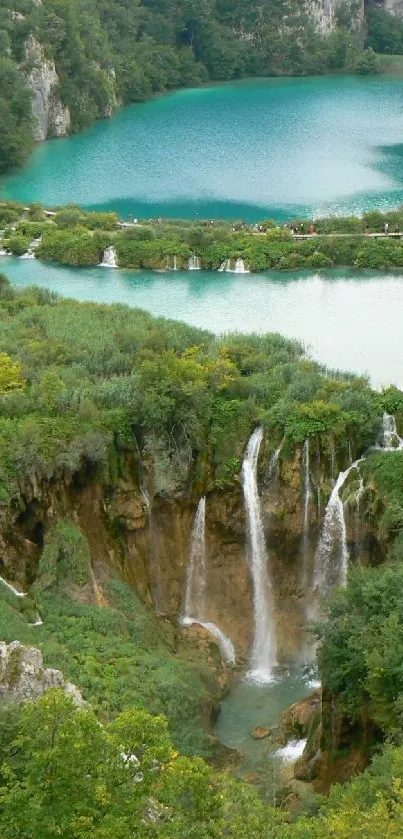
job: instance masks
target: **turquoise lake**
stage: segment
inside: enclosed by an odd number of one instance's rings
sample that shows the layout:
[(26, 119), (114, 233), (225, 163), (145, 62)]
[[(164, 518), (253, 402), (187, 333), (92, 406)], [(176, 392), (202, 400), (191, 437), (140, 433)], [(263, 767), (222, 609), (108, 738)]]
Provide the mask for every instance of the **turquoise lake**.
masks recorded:
[(375, 207), (383, 210), (403, 202), (403, 80), (384, 77), (344, 77), (293, 79), (260, 79), (186, 90), (122, 110), (113, 120), (101, 122), (85, 133), (70, 138), (51, 141), (39, 146), (25, 167), (2, 181), (4, 196), (51, 205), (73, 202), (92, 208), (115, 209), (125, 217), (129, 212), (139, 217), (242, 217), (251, 221), (272, 215), (282, 221), (295, 215), (326, 212), (357, 213)]
[(341, 269), (327, 272), (292, 272), (239, 275), (214, 272), (138, 272), (99, 268), (74, 269), (31, 260), (0, 258), (0, 268), (18, 288), (36, 284), (79, 300), (89, 300), (107, 303), (119, 302), (145, 309), (156, 315), (182, 320), (218, 333), (234, 331), (251, 332), (266, 332), (275, 331), (300, 340), (315, 359), (333, 368), (370, 375), (373, 385), (377, 387), (393, 383), (403, 387), (402, 341), (403, 272), (384, 274)]

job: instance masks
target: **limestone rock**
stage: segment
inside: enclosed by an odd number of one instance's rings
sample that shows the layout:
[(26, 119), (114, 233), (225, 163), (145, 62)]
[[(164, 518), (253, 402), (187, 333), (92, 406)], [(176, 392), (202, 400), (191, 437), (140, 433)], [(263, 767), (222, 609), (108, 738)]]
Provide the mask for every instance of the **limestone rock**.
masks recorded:
[(25, 42), (25, 57), (30, 68), (27, 79), (33, 93), (32, 110), (36, 123), (35, 136), (38, 141), (42, 141), (51, 136), (61, 137), (69, 133), (71, 126), (71, 118), (69, 109), (62, 104), (59, 93), (59, 80), (53, 59), (46, 59), (43, 47), (31, 33)]
[(16, 640), (8, 645), (0, 641), (0, 701), (11, 701), (22, 702), (38, 700), (42, 696), (51, 688), (62, 688), (70, 695), (77, 706), (84, 706), (85, 702), (78, 688), (65, 680), (61, 671), (54, 669), (45, 669), (42, 654), (38, 649), (31, 647), (26, 647)]
[(282, 717), (282, 725), (287, 735), (292, 735), (300, 737), (306, 736), (310, 728), (313, 717), (321, 713), (321, 691), (319, 688), (311, 695), (293, 704), (284, 711)]
[(263, 739), (267, 737), (271, 734), (271, 729), (267, 727), (256, 726), (252, 731), (252, 737), (255, 739), (259, 740)]

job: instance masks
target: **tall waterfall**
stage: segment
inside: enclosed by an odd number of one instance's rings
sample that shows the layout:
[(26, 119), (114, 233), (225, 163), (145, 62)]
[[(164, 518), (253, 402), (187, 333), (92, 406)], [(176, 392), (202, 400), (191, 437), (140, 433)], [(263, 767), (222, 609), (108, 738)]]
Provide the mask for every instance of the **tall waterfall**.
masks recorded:
[(309, 584), (309, 507), (311, 499), (310, 472), (310, 457), (309, 438), (305, 439), (302, 455), (303, 479), (303, 510), (302, 533), (302, 584), (305, 591)]
[(205, 600), (206, 586), (206, 560), (205, 537), (205, 522), (206, 500), (204, 496), (199, 501), (191, 534), (190, 555), (187, 571), (184, 607), (184, 613), (181, 619), (182, 626), (189, 626), (196, 623), (204, 628), (217, 640), (223, 657), (228, 664), (235, 665), (236, 661), (236, 655), (234, 646), (230, 638), (228, 638), (216, 624), (205, 620), (206, 604)]
[(113, 268), (118, 268), (117, 261), (117, 256), (115, 248), (111, 245), (104, 250), (102, 262), (100, 263), (100, 267)]
[(261, 512), (257, 481), (257, 468), (259, 452), (263, 436), (263, 430), (260, 426), (254, 431), (249, 440), (242, 467), (244, 498), (247, 518), (249, 558), (254, 592), (254, 638), (250, 666), (249, 677), (256, 682), (270, 681), (272, 677), (272, 668), (276, 661), (276, 646), (275, 627), (273, 617), (273, 599), (271, 582), (268, 567), (268, 559), (261, 517)]
[(347, 470), (339, 474), (326, 508), (322, 531), (315, 558), (314, 581), (314, 588), (321, 596), (325, 596), (334, 586), (343, 586), (347, 583), (348, 557), (347, 536), (343, 502), (340, 496), (340, 492), (351, 471), (357, 468), (364, 458), (360, 458), (349, 466)]
[(205, 497), (201, 497), (197, 509), (191, 534), (190, 557), (187, 570), (186, 593), (185, 591), (184, 617), (187, 618), (198, 616), (204, 619), (205, 609), (205, 592), (206, 580), (205, 573), (206, 569), (205, 564), (205, 514), (206, 502)]
[(188, 270), (192, 271), (197, 270), (201, 270), (200, 258), (195, 254), (192, 254), (188, 262)]

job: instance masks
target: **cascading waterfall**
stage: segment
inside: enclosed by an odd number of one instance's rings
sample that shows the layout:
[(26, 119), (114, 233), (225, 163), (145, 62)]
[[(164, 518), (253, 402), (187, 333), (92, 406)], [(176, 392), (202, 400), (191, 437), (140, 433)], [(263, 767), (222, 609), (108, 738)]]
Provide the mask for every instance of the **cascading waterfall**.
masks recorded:
[(398, 435), (395, 417), (389, 414), (385, 411), (382, 420), (382, 426), (380, 443), (378, 447), (382, 450), (389, 451), (399, 450), (403, 448), (403, 439)]
[(201, 266), (200, 259), (196, 254), (192, 254), (188, 262), (188, 270), (190, 271), (201, 270)]
[(23, 598), (27, 596), (27, 594), (16, 589), (13, 585), (8, 582), (2, 577), (0, 575), (0, 583), (2, 584), (17, 597), (19, 598)]
[(116, 249), (111, 245), (104, 250), (102, 262), (100, 263), (100, 267), (111, 268), (118, 268), (117, 261), (117, 256)]
[(340, 496), (340, 492), (352, 470), (357, 468), (364, 458), (360, 458), (349, 466), (344, 472), (340, 472), (330, 497), (326, 508), (322, 531), (315, 558), (314, 579), (314, 588), (321, 597), (326, 596), (334, 586), (345, 586), (347, 581), (348, 559), (347, 536), (343, 502)]
[(309, 548), (310, 544), (309, 539), (309, 510), (311, 498), (310, 473), (310, 457), (309, 438), (307, 438), (304, 443), (302, 456), (303, 478), (303, 511), (302, 534), (302, 585), (306, 591), (309, 584)]
[(35, 258), (35, 254), (33, 249), (30, 246), (29, 248), (25, 253), (20, 256), (20, 259), (33, 259)]
[[(230, 259), (225, 259), (218, 270), (221, 272), (225, 272), (239, 274), (243, 274), (250, 273), (249, 269), (245, 265), (244, 260), (240, 257), (238, 257), (234, 264)], [(230, 267), (233, 263), (235, 267)]]
[(232, 642), (216, 624), (205, 620), (206, 566), (205, 528), (206, 498), (202, 497), (199, 502), (197, 509), (191, 534), (190, 557), (187, 571), (184, 608), (184, 613), (180, 621), (181, 625), (186, 627), (194, 624), (198, 624), (208, 631), (218, 642), (223, 657), (228, 664), (235, 665), (236, 661), (235, 649)]
[(173, 270), (176, 271), (178, 270), (177, 265), (177, 257), (175, 254), (173, 257)]
[(265, 479), (265, 486), (270, 486), (272, 483), (278, 476), (279, 459), (283, 444), (284, 440), (283, 440), (274, 452), (271, 457)]
[(263, 436), (263, 429), (259, 426), (251, 436), (248, 443), (242, 467), (243, 489), (247, 519), (249, 558), (253, 585), (254, 601), (254, 638), (251, 656), (250, 669), (248, 676), (251, 680), (258, 682), (272, 681), (272, 669), (276, 662), (276, 646), (275, 627), (273, 617), (273, 600), (272, 589), (268, 566), (268, 559), (261, 517), (261, 511), (257, 480), (257, 468), (259, 452)]
[(242, 274), (249, 273), (249, 271), (245, 266), (243, 259), (239, 257), (235, 262), (234, 273), (240, 273)]

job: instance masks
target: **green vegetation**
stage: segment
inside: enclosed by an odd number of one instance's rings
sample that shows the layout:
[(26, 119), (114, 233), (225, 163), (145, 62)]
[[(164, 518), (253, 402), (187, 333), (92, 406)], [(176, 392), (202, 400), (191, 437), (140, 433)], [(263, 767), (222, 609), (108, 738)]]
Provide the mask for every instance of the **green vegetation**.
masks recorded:
[[(0, 220), (3, 213), (5, 224), (2, 245), (16, 256), (26, 252), (32, 239), (42, 237), (35, 253), (39, 258), (74, 266), (94, 266), (100, 263), (105, 249), (111, 245), (115, 247), (118, 263), (122, 268), (137, 269), (172, 269), (175, 256), (178, 268), (187, 268), (190, 257), (196, 254), (203, 269), (217, 270), (229, 259), (233, 268), (238, 258), (242, 258), (247, 268), (254, 272), (270, 269), (283, 270), (302, 268), (325, 268), (335, 266), (350, 266), (358, 268), (385, 269), (403, 266), (403, 239), (399, 236), (403, 227), (403, 207), (387, 213), (370, 212), (361, 217), (327, 217), (315, 221), (298, 219), (281, 228), (271, 219), (250, 227), (243, 223), (172, 221), (143, 221), (139, 224), (123, 227), (114, 213), (90, 213), (73, 206), (60, 209), (49, 219), (32, 221), (32, 214), (40, 215), (41, 209), (36, 206), (25, 210), (20, 206), (7, 203), (0, 207)], [(384, 236), (385, 224), (390, 235)], [(309, 234), (313, 226), (316, 235)]]
[[(27, 0), (0, 0), (0, 42), (2, 90), (0, 96), (0, 172), (20, 164), (31, 151), (35, 127), (31, 115), (30, 93), (27, 80), (43, 61), (53, 62), (59, 79), (55, 93), (70, 111), (72, 131), (83, 130), (97, 119), (110, 116), (118, 105), (142, 101), (175, 88), (195, 86), (209, 80), (224, 81), (248, 76), (301, 75), (343, 71), (364, 73), (379, 71), (379, 63), (371, 47), (387, 51), (397, 43), (383, 31), (389, 27), (372, 26), (368, 49), (363, 49), (359, 5), (353, 0), (347, 0), (338, 7), (336, 29), (325, 39), (317, 33), (309, 4), (294, 4), (288, 0), (271, 0), (257, 8), (253, 0), (224, 2), (208, 0), (199, 5), (190, 0), (178, 4), (168, 0), (129, 3), (118, 0), (44, 0), (40, 4)], [(48, 128), (50, 136), (58, 127), (50, 124)], [(389, 29), (393, 28), (397, 19), (390, 17)]]
[(85, 468), (104, 482), (124, 472), (124, 452), (135, 451), (134, 434), (153, 474), (156, 492), (164, 494), (193, 484), (197, 492), (232, 483), (239, 469), (246, 440), (257, 421), (265, 425), (273, 445), (285, 436), (290, 451), (307, 436), (317, 437), (318, 446), (338, 449), (347, 461), (348, 440), (359, 453), (375, 440), (383, 407), (382, 397), (371, 390), (364, 378), (325, 371), (319, 365), (305, 358), (298, 343), (278, 336), (228, 336), (221, 340), (188, 325), (153, 318), (147, 313), (118, 305), (104, 306), (61, 300), (46, 291), (34, 288), (23, 293), (13, 291), (3, 279), (0, 303), (0, 351), (4, 369), (4, 395), (0, 397), (0, 497), (11, 500), (25, 480), (59, 478)]
[[(0, 592), (0, 639), (8, 643), (18, 638), (22, 643), (41, 647), (47, 667), (61, 668), (66, 678), (77, 684), (101, 720), (111, 720), (121, 711), (132, 708), (166, 715), (175, 746), (188, 755), (197, 754), (212, 758), (217, 750), (206, 729), (208, 710), (218, 698), (218, 687), (212, 673), (199, 651), (169, 624), (160, 622), (129, 585), (114, 577), (103, 587), (107, 601), (104, 607), (90, 604), (94, 597), (91, 580), (88, 574), (88, 548), (84, 535), (71, 523), (58, 522), (55, 533), (48, 534), (39, 569), (39, 577), (33, 589), (34, 602), (28, 597), (16, 605), (16, 598), (2, 588)], [(64, 560), (58, 564), (59, 577), (51, 584), (49, 569), (57, 550)], [(33, 628), (26, 622), (33, 619), (39, 610), (44, 622), (42, 626)], [(79, 548), (73, 552), (73, 545)]]

